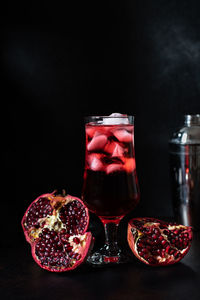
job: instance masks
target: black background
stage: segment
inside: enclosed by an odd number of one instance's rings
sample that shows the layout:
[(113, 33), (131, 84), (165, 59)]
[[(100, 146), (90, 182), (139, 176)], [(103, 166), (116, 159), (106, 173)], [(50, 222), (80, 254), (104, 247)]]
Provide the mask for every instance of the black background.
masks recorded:
[[(9, 1), (1, 3), (0, 14), (1, 33), (0, 37), (1, 137), (2, 160), (1, 169), (1, 211), (0, 222), (1, 232), (0, 245), (1, 295), (2, 299), (38, 299), (46, 297), (50, 299), (134, 299), (199, 299), (199, 235), (196, 236), (190, 253), (180, 264), (167, 268), (149, 268), (136, 261), (132, 264), (119, 266), (113, 269), (92, 270), (88, 266), (84, 266), (73, 273), (60, 275), (48, 273), (38, 267), (32, 260), (29, 247), (24, 238), (20, 223), (22, 217), (29, 204), (38, 196), (43, 193), (64, 189), (72, 195), (80, 197), (81, 193), (84, 162), (84, 115), (107, 115), (113, 112), (119, 112), (135, 115), (135, 138), (137, 170), (141, 193), (141, 201), (137, 208), (122, 221), (120, 227), (121, 240), (126, 248), (126, 231), (128, 219), (133, 216), (153, 216), (169, 218), (173, 215), (171, 200), (168, 155), (168, 141), (172, 133), (182, 122), (184, 113), (200, 113), (200, 0), (140, 0), (108, 1), (53, 1), (27, 1), (23, 3), (19, 1)], [(103, 227), (95, 216), (91, 215), (90, 228), (96, 238), (96, 248), (103, 242)]]
[(2, 137), (2, 191), (1, 206), (4, 228), (1, 241), (3, 245), (12, 246), (14, 240), (19, 244), (24, 242), (20, 221), (26, 208), (38, 195), (58, 189), (66, 189), (68, 193), (80, 197), (84, 163), (84, 116), (89, 115), (109, 114), (113, 112), (119, 112), (135, 115), (135, 137), (137, 169), (141, 192), (141, 202), (132, 215), (168, 217), (172, 216), (168, 158), (168, 141), (171, 134), (182, 122), (184, 113), (200, 113), (200, 6), (199, 1), (156, 0), (152, 1), (137, 0), (133, 1), (78, 2), (52, 3), (41, 0), (39, 5), (34, 1), (28, 1), (25, 5), (18, 2), (6, 4), (1, 9), (1, 92)]

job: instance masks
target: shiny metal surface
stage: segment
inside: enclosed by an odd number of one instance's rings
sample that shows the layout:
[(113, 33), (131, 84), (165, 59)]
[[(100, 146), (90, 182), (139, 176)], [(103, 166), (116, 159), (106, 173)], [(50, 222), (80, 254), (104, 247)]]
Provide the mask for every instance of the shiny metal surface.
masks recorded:
[(190, 225), (194, 227), (194, 229), (199, 230), (200, 228), (200, 115), (186, 115), (185, 118), (185, 122), (184, 126), (174, 133), (169, 143), (170, 157), (170, 174), (172, 186), (172, 192), (174, 212), (176, 217), (177, 221), (185, 225)]

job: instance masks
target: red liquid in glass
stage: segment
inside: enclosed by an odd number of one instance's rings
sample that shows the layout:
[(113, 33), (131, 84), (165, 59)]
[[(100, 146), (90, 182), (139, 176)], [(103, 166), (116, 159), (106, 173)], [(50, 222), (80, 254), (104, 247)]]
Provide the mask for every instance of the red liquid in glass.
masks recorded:
[(83, 190), (83, 199), (89, 209), (100, 217), (119, 217), (123, 216), (132, 210), (138, 202), (139, 198), (138, 184), (135, 166), (135, 159), (133, 137), (133, 125), (94, 125), (86, 124), (86, 157)]

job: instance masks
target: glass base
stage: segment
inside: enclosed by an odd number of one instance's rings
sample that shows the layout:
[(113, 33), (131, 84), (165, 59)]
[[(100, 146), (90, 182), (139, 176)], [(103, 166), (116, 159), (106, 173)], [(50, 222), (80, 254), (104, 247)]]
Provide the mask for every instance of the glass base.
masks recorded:
[(100, 266), (107, 265), (123, 264), (128, 263), (132, 261), (131, 257), (120, 249), (117, 250), (114, 255), (109, 254), (108, 247), (109, 246), (105, 245), (97, 251), (90, 255), (87, 260), (87, 263)]

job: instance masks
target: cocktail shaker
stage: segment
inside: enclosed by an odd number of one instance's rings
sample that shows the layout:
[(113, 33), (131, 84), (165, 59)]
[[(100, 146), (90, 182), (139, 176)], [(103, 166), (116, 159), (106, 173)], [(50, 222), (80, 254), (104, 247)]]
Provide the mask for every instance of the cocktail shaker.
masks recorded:
[(172, 190), (172, 194), (174, 213), (176, 221), (184, 225), (191, 226), (196, 230), (200, 230), (200, 114), (195, 115), (184, 115), (184, 125), (180, 129), (175, 132), (169, 142), (170, 160), (170, 174)]

